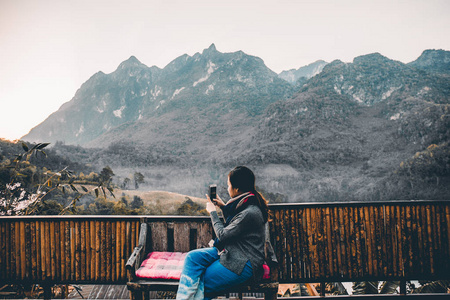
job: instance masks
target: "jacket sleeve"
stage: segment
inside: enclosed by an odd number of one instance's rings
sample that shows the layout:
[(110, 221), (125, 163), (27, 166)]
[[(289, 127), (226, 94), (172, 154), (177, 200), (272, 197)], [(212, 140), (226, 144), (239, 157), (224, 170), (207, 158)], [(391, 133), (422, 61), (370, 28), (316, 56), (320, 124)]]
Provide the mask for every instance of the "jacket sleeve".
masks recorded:
[(214, 230), (218, 239), (222, 242), (226, 242), (230, 240), (239, 238), (240, 235), (247, 230), (252, 227), (251, 216), (248, 211), (244, 210), (236, 215), (230, 223), (225, 228), (216, 211), (213, 211), (210, 213)]

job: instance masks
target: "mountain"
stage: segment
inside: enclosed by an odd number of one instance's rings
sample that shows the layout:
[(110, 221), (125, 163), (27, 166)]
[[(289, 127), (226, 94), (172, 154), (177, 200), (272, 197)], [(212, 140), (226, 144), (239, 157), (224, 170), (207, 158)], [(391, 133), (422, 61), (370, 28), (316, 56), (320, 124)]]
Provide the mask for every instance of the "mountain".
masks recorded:
[[(220, 53), (213, 43), (209, 48), (192, 56), (182, 55), (171, 62), (164, 69), (146, 66), (133, 56), (121, 63), (115, 71), (110, 74), (99, 72), (86, 81), (76, 93), (75, 97), (22, 138), (31, 142), (43, 140), (50, 142), (62, 141), (68, 144), (77, 144), (92, 147), (104, 147), (116, 141), (141, 141), (146, 145), (158, 143), (172, 146), (176, 148), (185, 147), (195, 141), (194, 148), (209, 145), (221, 139), (224, 134), (229, 135), (222, 126), (239, 127), (241, 131), (246, 131), (255, 117), (261, 114), (268, 105), (292, 95), (293, 87), (264, 65), (261, 59), (239, 51), (234, 53)], [(197, 137), (202, 134), (203, 144), (199, 146)]]
[(400, 62), (392, 60), (378, 53), (374, 53), (354, 58), (353, 63), (347, 63), (337, 60), (324, 67), (323, 71), (309, 81), (303, 86), (301, 91), (321, 90), (324, 93), (337, 93), (343, 95), (350, 96), (355, 101), (363, 105), (372, 105), (386, 100), (392, 96), (407, 93), (401, 97), (410, 96), (419, 96), (424, 99), (438, 103), (442, 103), (447, 102), (450, 94), (448, 87), (448, 80), (422, 71), (404, 64)]
[(443, 74), (450, 75), (450, 51), (440, 50), (425, 50), (418, 59), (408, 64), (410, 66), (429, 72), (439, 73)]
[[(427, 179), (414, 187), (405, 188), (414, 180), (422, 177), (413, 170), (401, 171), (400, 164), (431, 145), (442, 145), (442, 153), (449, 153), (450, 129), (450, 80), (419, 70), (376, 53), (358, 57), (351, 63), (335, 61), (326, 66), (321, 73), (312, 78), (289, 100), (272, 104), (261, 119), (258, 129), (247, 146), (248, 151), (242, 154), (248, 162), (261, 167), (260, 173), (277, 175), (267, 176), (266, 187), (275, 191), (282, 191), (294, 199), (306, 199), (316, 201), (361, 200), (382, 200), (405, 197), (411, 199), (449, 197), (450, 191), (441, 187), (430, 187)], [(450, 157), (447, 162), (435, 169), (435, 176), (447, 178), (445, 182), (450, 182)], [(276, 169), (276, 165), (290, 166), (286, 175)], [(406, 176), (399, 179), (397, 174), (415, 174)]]
[[(201, 197), (209, 183), (218, 183), (221, 195), (226, 193), (226, 173), (234, 166), (243, 164), (251, 166), (258, 175), (258, 187), (277, 199), (308, 202), (321, 201), (415, 199), (448, 199), (450, 195), (450, 146), (450, 76), (390, 59), (378, 53), (358, 56), (350, 64), (337, 60), (324, 66), (321, 72), (299, 84), (292, 85), (267, 68), (261, 59), (241, 52), (221, 53), (212, 45), (201, 53), (180, 56), (162, 69), (144, 66), (134, 56), (124, 62), (111, 74), (97, 73), (84, 83), (73, 98), (22, 139), (50, 142), (58, 140), (91, 147), (88, 161), (84, 161), (87, 154), (60, 143), (56, 147), (74, 159), (102, 167), (106, 165), (113, 167), (119, 181), (138, 170), (145, 175), (148, 190), (164, 190)], [(439, 69), (439, 62), (435, 61), (433, 69)]]
[(328, 64), (328, 63), (322, 60), (319, 60), (306, 66), (301, 67), (298, 69), (293, 69), (285, 71), (282, 71), (278, 76), (283, 79), (291, 83), (292, 84), (296, 84), (299, 79), (302, 78), (308, 79), (318, 74), (323, 70), (324, 66)]

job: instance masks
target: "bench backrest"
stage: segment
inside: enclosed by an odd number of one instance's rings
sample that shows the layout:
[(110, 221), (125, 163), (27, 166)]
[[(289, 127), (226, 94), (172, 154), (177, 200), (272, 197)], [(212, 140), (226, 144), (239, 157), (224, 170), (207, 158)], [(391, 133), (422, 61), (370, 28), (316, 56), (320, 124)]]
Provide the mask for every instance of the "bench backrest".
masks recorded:
[(146, 222), (148, 226), (147, 238), (148, 244), (144, 245), (146, 248), (145, 252), (155, 251), (184, 252), (199, 248), (206, 247), (208, 243), (214, 236), (212, 225), (209, 217), (197, 217), (193, 218), (185, 217), (172, 217), (165, 219), (145, 219), (144, 222)]

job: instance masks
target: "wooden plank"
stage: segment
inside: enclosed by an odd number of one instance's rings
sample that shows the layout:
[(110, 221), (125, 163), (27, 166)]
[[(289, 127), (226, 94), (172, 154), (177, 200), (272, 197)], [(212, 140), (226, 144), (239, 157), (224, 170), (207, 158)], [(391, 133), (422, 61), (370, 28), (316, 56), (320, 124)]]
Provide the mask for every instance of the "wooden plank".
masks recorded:
[[(446, 248), (447, 253), (446, 258), (450, 257), (450, 205), (446, 203), (445, 208), (445, 212), (443, 218), (443, 223), (444, 221), (443, 228), (447, 229), (446, 230), (446, 236), (444, 236), (444, 240), (445, 239), (447, 244), (445, 250)], [(450, 261), (447, 260), (446, 270), (450, 269)]]
[(6, 230), (6, 240), (9, 241), (8, 246), (6, 249), (6, 278), (10, 279), (14, 278), (12, 276), (12, 250), (12, 237), (15, 236), (11, 233), (13, 233), (12, 221), (11, 223), (7, 222), (5, 230)]
[(101, 261), (100, 257), (101, 247), (101, 222), (96, 220), (95, 225), (96, 230), (95, 251), (95, 280), (99, 281), (100, 279), (101, 281)]
[(286, 276), (291, 280), (293, 279), (292, 268), (292, 259), (293, 255), (292, 250), (292, 242), (293, 244), (292, 238), (290, 212), (287, 208), (286, 210), (284, 210), (285, 217), (284, 219), (285, 223), (286, 237), (286, 246), (287, 262), (286, 260), (287, 266), (287, 272)]
[(326, 277), (326, 252), (324, 240), (325, 239), (324, 234), (324, 225), (323, 221), (324, 219), (322, 207), (320, 207), (316, 209), (316, 218), (315, 218), (317, 226), (317, 243), (318, 257), (319, 275), (322, 279)]
[(82, 262), (86, 264), (85, 273), (84, 277), (85, 275), (86, 280), (91, 280), (91, 256), (92, 252), (91, 247), (91, 238), (90, 234), (91, 234), (90, 228), (90, 224), (91, 224), (87, 219), (85, 222), (85, 240), (84, 244), (85, 258), (86, 259)]
[(13, 264), (15, 268), (14, 269), (14, 279), (20, 279), (20, 266), (21, 262), (20, 257), (20, 225), (18, 221), (14, 222), (14, 245), (13, 243), (14, 262)]
[(442, 231), (442, 235), (441, 238), (442, 242), (441, 247), (442, 251), (442, 258), (445, 262), (442, 266), (443, 270), (449, 270), (450, 268), (450, 261), (446, 258), (450, 257), (449, 246), (450, 241), (447, 238), (448, 234), (447, 230), (446, 213), (446, 207), (449, 205), (442, 205), (441, 207), (440, 222), (440, 227)]
[(383, 261), (381, 247), (382, 242), (381, 239), (381, 233), (382, 229), (381, 222), (382, 220), (380, 214), (380, 207), (380, 205), (373, 206), (373, 212), (374, 220), (373, 224), (375, 229), (375, 243), (376, 263), (377, 269), (375, 274), (377, 275), (375, 276), (380, 276), (382, 273), (383, 267), (382, 263)]
[(439, 268), (440, 259), (439, 258), (439, 247), (438, 240), (439, 242), (438, 236), (439, 238), (438, 227), (437, 216), (436, 207), (437, 206), (433, 205), (429, 208), (431, 208), (431, 216), (430, 220), (432, 233), (432, 249), (434, 261), (434, 270), (433, 275), (436, 275)]
[(108, 285), (95, 285), (93, 289), (91, 291), (89, 295), (89, 299), (106, 299), (105, 296), (107, 292), (108, 288)]
[(286, 275), (288, 274), (287, 268), (288, 268), (286, 253), (287, 249), (286, 244), (286, 234), (285, 217), (284, 210), (280, 210), (279, 212), (280, 216), (279, 225), (280, 223), (280, 232), (278, 232), (281, 238), (281, 247), (282, 253), (281, 251), (282, 261), (282, 268), (284, 276), (284, 278), (290, 278)]
[(30, 250), (31, 268), (31, 272), (30, 276), (34, 279), (38, 279), (37, 270), (37, 250), (36, 245), (37, 247), (36, 230), (36, 222), (29, 222), (30, 234)]
[(122, 228), (124, 231), (123, 233), (125, 246), (123, 247), (123, 251), (120, 263), (120, 278), (125, 278), (125, 267), (126, 261), (130, 255), (132, 253), (127, 254), (129, 250), (129, 235), (130, 227), (129, 225), (130, 223), (124, 221), (122, 224)]
[(351, 274), (354, 276), (358, 276), (359, 269), (357, 259), (357, 248), (356, 244), (357, 244), (356, 230), (355, 217), (354, 219), (356, 207), (349, 207), (349, 224), (350, 228), (349, 229), (350, 245), (349, 245), (351, 253), (351, 270), (352, 270)]
[(299, 240), (299, 231), (300, 225), (299, 227), (298, 210), (296, 209), (292, 209), (291, 212), (291, 217), (292, 227), (291, 232), (293, 240), (293, 258), (292, 256), (293, 264), (293, 279), (299, 279), (299, 276), (301, 272), (300, 269), (300, 260), (301, 250)]
[(371, 241), (372, 259), (371, 263), (372, 265), (373, 271), (372, 275), (377, 277), (378, 271), (378, 266), (377, 251), (377, 247), (376, 226), (376, 217), (375, 213), (374, 208), (375, 207), (371, 206), (369, 208), (369, 217), (370, 221), (369, 221)]
[(26, 239), (25, 237), (26, 244), (25, 249), (26, 265), (25, 278), (28, 280), (32, 278), (32, 259), (33, 261), (32, 254), (32, 244), (31, 224), (28, 220), (25, 223), (25, 233)]
[[(436, 237), (436, 241), (435, 245), (436, 245), (435, 251), (438, 257), (438, 261), (436, 264), (436, 274), (442, 274), (443, 266), (445, 266), (446, 262), (446, 256), (444, 256), (446, 253), (446, 243), (442, 238), (443, 235), (445, 231), (445, 227), (443, 227), (442, 218), (443, 214), (443, 210), (444, 211), (442, 206), (438, 205), (439, 206), (433, 206), (435, 207), (435, 211), (436, 233), (437, 231)], [(443, 249), (439, 251), (438, 249)]]
[(397, 204), (396, 211), (397, 209), (397, 214), (398, 234), (398, 251), (399, 271), (399, 276), (404, 276), (404, 264), (403, 245), (403, 238), (402, 238), (404, 234), (404, 220), (402, 212), (402, 207), (398, 205)]
[(423, 236), (423, 232), (422, 234), (423, 229), (421, 217), (422, 207), (423, 206), (419, 205), (417, 206), (416, 207), (416, 217), (417, 235), (417, 265), (419, 266), (418, 271), (421, 275), (424, 271), (424, 257)]
[(115, 259), (116, 265), (115, 264), (116, 272), (116, 281), (119, 279), (120, 275), (120, 271), (121, 263), (120, 254), (122, 242), (121, 227), (121, 223), (122, 222), (118, 221), (116, 223), (116, 261)]
[(76, 223), (79, 223), (79, 229), (77, 241), (77, 252), (79, 252), (79, 266), (80, 264), (79, 272), (79, 276), (80, 280), (86, 280), (86, 251), (86, 247), (85, 222), (82, 220)]
[(434, 255), (433, 246), (432, 235), (433, 237), (432, 226), (431, 209), (430, 205), (427, 205), (426, 208), (427, 227), (428, 241), (427, 243), (428, 247), (429, 254), (430, 260), (430, 275), (434, 274)]
[(100, 224), (101, 239), (100, 240), (100, 280), (102, 281), (106, 281), (106, 271), (107, 267), (106, 254), (106, 230), (106, 226), (105, 221), (101, 221)]
[(39, 236), (40, 244), (40, 248), (39, 246), (40, 254), (40, 259), (39, 263), (40, 263), (41, 276), (41, 280), (45, 280), (46, 278), (46, 271), (45, 264), (46, 266), (45, 259), (46, 255), (45, 246), (45, 223), (42, 221), (39, 222), (40, 230), (40, 238)]
[(116, 225), (117, 221), (111, 221), (111, 275), (112, 281), (116, 281), (117, 279), (116, 274)]
[(347, 252), (346, 245), (345, 224), (346, 224), (345, 219), (345, 211), (340, 207), (338, 208), (339, 212), (339, 238), (340, 242), (339, 244), (340, 248), (341, 262), (340, 264), (342, 272), (342, 276), (347, 277), (348, 275), (348, 271), (347, 264), (348, 266)]
[[(307, 221), (306, 219), (305, 210), (301, 208), (297, 208), (298, 222), (298, 246), (300, 250), (299, 262), (300, 266), (300, 272), (298, 275), (298, 280), (300, 280), (309, 277), (309, 270), (307, 262), (308, 258), (307, 240), (306, 227)], [(272, 239), (275, 238), (271, 236)]]
[(7, 276), (6, 271), (6, 249), (7, 245), (6, 240), (6, 222), (0, 222), (0, 266), (2, 266), (2, 268), (0, 268), (0, 281), (6, 280)]
[(386, 265), (385, 263), (384, 274), (386, 276), (393, 276), (393, 262), (392, 257), (393, 259), (392, 249), (393, 245), (392, 244), (392, 226), (391, 221), (390, 206), (388, 205), (383, 205), (384, 217), (384, 237), (383, 250), (385, 253)]
[(340, 243), (341, 245), (340, 224), (340, 211), (338, 207), (333, 207), (333, 223), (334, 237), (333, 242), (334, 240), (334, 245), (335, 259), (335, 265), (337, 272), (337, 276), (342, 276), (343, 272), (342, 274), (341, 248)]
[(61, 279), (61, 247), (60, 240), (61, 242), (60, 227), (60, 223), (62, 223), (58, 220), (53, 222), (55, 230), (54, 245), (55, 243), (55, 250), (54, 254), (56, 267), (55, 270), (55, 280), (60, 281)]
[[(305, 208), (306, 213), (307, 227), (306, 225), (307, 244), (306, 242), (308, 253), (308, 258), (307, 262), (309, 267), (309, 278), (312, 278), (316, 276), (315, 252), (314, 243), (314, 238), (315, 232), (313, 232), (313, 225), (314, 220), (312, 220), (311, 213), (311, 208)], [(277, 230), (277, 236), (279, 235)], [(279, 262), (282, 263), (282, 261)]]
[(197, 239), (197, 248), (202, 248), (207, 247), (209, 242), (212, 238), (213, 237), (212, 230), (213, 230), (210, 222), (204, 222), (200, 223), (197, 229), (198, 230)]
[(137, 222), (131, 222), (131, 240), (130, 255), (132, 251), (131, 249), (134, 249), (137, 245), (136, 233), (137, 231), (136, 226), (140, 226), (135, 223)]
[(59, 224), (59, 232), (60, 242), (59, 240), (60, 247), (59, 245), (60, 250), (59, 254), (60, 258), (59, 260), (61, 265), (61, 271), (60, 276), (61, 280), (64, 280), (66, 277), (66, 268), (65, 270), (66, 265), (65, 263), (66, 259), (65, 254), (66, 254), (65, 249), (65, 223), (64, 221), (60, 221)]
[(49, 270), (51, 275), (50, 275), (52, 280), (55, 280), (56, 276), (56, 257), (55, 236), (55, 224), (52, 220), (47, 223), (49, 224), (49, 228), (50, 230), (48, 231), (49, 235), (49, 253), (47, 254), (49, 257), (50, 262), (50, 266)]
[(96, 278), (96, 222), (92, 219), (89, 223), (90, 237), (90, 247), (89, 245), (90, 253), (90, 280), (95, 280)]
[(298, 249), (298, 259), (297, 257), (298, 264), (298, 268), (297, 275), (296, 279), (299, 281), (307, 276), (306, 274), (305, 263), (305, 246), (304, 241), (305, 233), (303, 225), (304, 220), (303, 209), (299, 208), (296, 208), (295, 211), (297, 217), (296, 221), (296, 225), (297, 229), (295, 240), (296, 238), (296, 249)]
[(105, 280), (110, 281), (114, 280), (113, 279), (111, 275), (111, 267), (112, 257), (111, 252), (112, 246), (111, 248), (112, 242), (111, 240), (112, 236), (112, 231), (111, 227), (112, 225), (111, 221), (107, 221), (109, 222), (105, 222), (106, 230), (106, 250), (105, 248), (106, 256), (106, 263), (105, 261), (106, 267), (106, 276)]
[(191, 226), (195, 225), (191, 223), (187, 223), (175, 222), (174, 225), (174, 251), (177, 252), (186, 252), (190, 250), (190, 241), (189, 239)]
[(70, 270), (71, 276), (70, 276), (72, 280), (76, 280), (77, 279), (76, 274), (76, 232), (75, 223), (74, 221), (70, 221)]
[(373, 269), (372, 248), (372, 234), (371, 230), (370, 217), (369, 209), (366, 205), (364, 208), (363, 206), (364, 212), (364, 226), (366, 254), (367, 272), (368, 277), (373, 275)]
[(151, 243), (153, 251), (167, 251), (168, 240), (167, 237), (167, 223), (165, 222), (152, 222), (151, 224), (150, 222), (151, 234)]
[(65, 266), (66, 274), (65, 279), (68, 281), (73, 279), (72, 274), (73, 274), (71, 266), (72, 257), (71, 254), (71, 228), (71, 224), (69, 221), (65, 221)]
[(355, 238), (356, 258), (357, 270), (357, 276), (358, 276), (362, 277), (364, 272), (362, 267), (363, 265), (362, 261), (363, 257), (361, 247), (361, 221), (359, 217), (359, 212), (360, 208), (359, 207), (355, 207), (353, 211), (354, 224)]
[(19, 223), (20, 237), (19, 235), (20, 245), (19, 251), (20, 255), (20, 269), (19, 267), (20, 272), (20, 276), (17, 277), (23, 280), (25, 279), (26, 269), (26, 263), (27, 259), (26, 254), (26, 241), (25, 226), (25, 222), (21, 221)]
[(420, 276), (418, 275), (422, 273), (422, 269), (421, 264), (418, 260), (421, 260), (422, 255), (420, 251), (419, 238), (420, 233), (419, 232), (419, 224), (420, 222), (418, 216), (418, 212), (419, 208), (416, 204), (413, 208), (412, 213), (412, 226), (413, 234), (414, 232), (412, 243), (413, 241), (413, 256), (415, 259), (414, 264), (413, 262), (415, 273), (414, 271), (415, 276)]
[(78, 220), (74, 222), (75, 227), (74, 231), (75, 239), (74, 238), (75, 246), (75, 279), (77, 280), (81, 280), (81, 229), (81, 225), (79, 220)]
[(349, 212), (349, 208), (347, 207), (343, 207), (344, 223), (345, 248), (346, 258), (346, 263), (343, 268), (346, 268), (346, 275), (350, 277), (350, 278), (353, 276), (352, 263), (351, 243), (350, 238), (350, 225)]

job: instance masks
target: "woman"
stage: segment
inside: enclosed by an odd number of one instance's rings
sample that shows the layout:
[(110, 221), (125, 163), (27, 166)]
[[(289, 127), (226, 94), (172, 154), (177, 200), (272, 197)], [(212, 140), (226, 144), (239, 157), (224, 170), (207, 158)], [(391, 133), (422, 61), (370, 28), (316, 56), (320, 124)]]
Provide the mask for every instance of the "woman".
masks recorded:
[[(210, 215), (217, 238), (213, 247), (194, 250), (187, 254), (180, 280), (177, 296), (177, 300), (194, 299), (204, 299), (204, 293), (219, 292), (247, 281), (252, 278), (256, 280), (262, 279), (264, 258), (265, 224), (268, 218), (268, 209), (267, 202), (255, 188), (255, 176), (249, 168), (243, 166), (239, 166), (231, 170), (228, 176), (228, 192), (231, 198), (225, 205), (220, 196), (215, 199), (208, 199), (206, 208)], [(215, 205), (221, 208), (226, 222), (224, 224), (218, 216)]]

